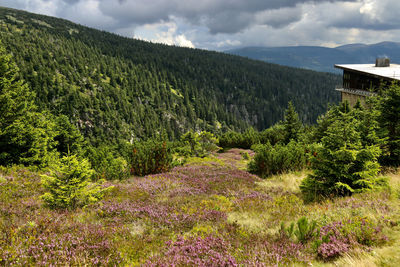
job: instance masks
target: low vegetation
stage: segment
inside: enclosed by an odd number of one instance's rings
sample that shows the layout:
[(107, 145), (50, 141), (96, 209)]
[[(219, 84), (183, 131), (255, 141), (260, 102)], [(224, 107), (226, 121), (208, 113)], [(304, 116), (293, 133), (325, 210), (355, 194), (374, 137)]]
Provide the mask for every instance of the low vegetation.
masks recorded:
[(41, 185), (42, 175), (23, 167), (1, 168), (0, 190), (0, 230), (2, 236), (0, 244), (0, 262), (4, 265), (139, 265), (156, 266), (169, 265), (173, 260), (175, 264), (189, 265), (208, 265), (216, 263), (229, 266), (242, 265), (246, 266), (299, 264), (320, 266), (343, 262), (367, 262), (371, 265), (395, 266), (400, 262), (392, 252), (400, 250), (400, 224), (399, 174), (387, 174), (392, 187), (378, 191), (370, 191), (343, 197), (323, 200), (319, 202), (304, 203), (297, 186), (306, 174), (283, 174), (263, 179), (237, 168), (243, 160), (242, 150), (235, 149), (175, 168), (166, 173), (119, 181), (107, 182), (103, 187), (114, 186), (104, 194), (104, 198), (96, 203), (87, 203), (83, 206), (77, 205), (75, 209), (50, 209), (43, 205), (42, 197), (47, 189)]

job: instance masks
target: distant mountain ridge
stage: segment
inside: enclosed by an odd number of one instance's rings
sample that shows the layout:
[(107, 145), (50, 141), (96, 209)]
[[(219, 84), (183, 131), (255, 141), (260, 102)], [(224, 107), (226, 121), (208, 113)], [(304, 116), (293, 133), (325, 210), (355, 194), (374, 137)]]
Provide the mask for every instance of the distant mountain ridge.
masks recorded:
[(379, 42), (381, 43), (367, 45), (360, 43), (343, 45), (335, 48), (331, 48), (318, 46), (302, 46), (280, 47), (247, 47), (225, 51), (227, 53), (247, 57), (249, 58), (282, 65), (307, 69), (326, 72), (340, 72), (334, 69), (334, 64), (361, 64), (374, 63), (377, 57), (389, 57), (393, 63), (400, 63), (400, 43), (396, 42)]

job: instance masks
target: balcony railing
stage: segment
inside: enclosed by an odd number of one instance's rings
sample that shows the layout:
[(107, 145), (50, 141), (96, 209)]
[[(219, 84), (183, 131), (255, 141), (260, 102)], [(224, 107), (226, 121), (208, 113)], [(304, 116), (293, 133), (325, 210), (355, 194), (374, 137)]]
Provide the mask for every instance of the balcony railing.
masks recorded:
[(364, 90), (357, 89), (343, 88), (343, 86), (339, 85), (335, 87), (335, 90), (338, 91), (347, 93), (356, 95), (365, 96), (374, 96), (378, 94), (376, 92), (372, 92)]

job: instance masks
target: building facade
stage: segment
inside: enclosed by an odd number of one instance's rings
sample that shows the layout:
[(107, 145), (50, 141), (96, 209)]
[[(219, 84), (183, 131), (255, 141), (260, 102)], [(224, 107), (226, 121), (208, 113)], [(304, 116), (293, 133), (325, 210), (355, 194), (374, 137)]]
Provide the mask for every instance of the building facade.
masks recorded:
[(346, 65), (336, 64), (335, 67), (343, 70), (343, 83), (335, 89), (341, 93), (341, 102), (348, 101), (351, 106), (354, 106), (359, 99), (361, 103), (365, 103), (365, 98), (378, 94), (396, 81), (400, 81), (400, 64), (390, 64), (390, 60), (386, 58), (381, 59), (377, 59), (375, 64), (344, 64)]

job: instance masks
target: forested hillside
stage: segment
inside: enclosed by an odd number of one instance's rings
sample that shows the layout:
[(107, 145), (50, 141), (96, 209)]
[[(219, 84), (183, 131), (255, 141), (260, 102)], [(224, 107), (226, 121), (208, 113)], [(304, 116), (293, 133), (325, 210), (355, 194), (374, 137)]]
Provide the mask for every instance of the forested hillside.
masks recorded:
[(102, 141), (113, 142), (119, 139), (129, 140), (151, 136), (163, 130), (173, 139), (189, 129), (216, 131), (222, 131), (230, 129), (242, 130), (251, 125), (259, 129), (263, 129), (282, 119), (289, 100), (294, 104), (304, 122), (314, 122), (317, 116), (325, 111), (328, 102), (337, 102), (338, 96), (333, 89), (340, 81), (340, 76), (279, 66), (220, 53), (194, 49), (174, 47), (126, 38), (113, 34), (84, 27), (61, 19), (0, 7), (0, 38), (7, 51), (12, 54), (20, 70), (22, 77), (36, 94), (36, 102), (40, 109), (46, 109), (57, 115), (65, 114), (93, 144)]

